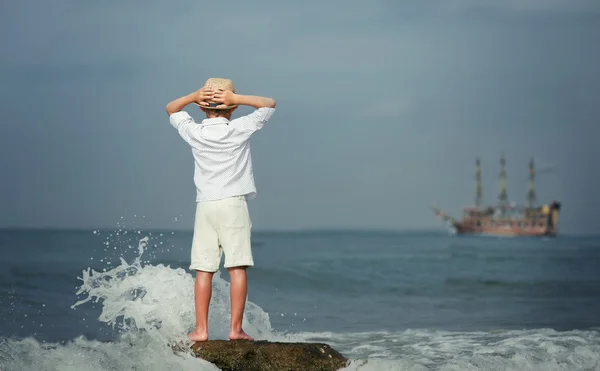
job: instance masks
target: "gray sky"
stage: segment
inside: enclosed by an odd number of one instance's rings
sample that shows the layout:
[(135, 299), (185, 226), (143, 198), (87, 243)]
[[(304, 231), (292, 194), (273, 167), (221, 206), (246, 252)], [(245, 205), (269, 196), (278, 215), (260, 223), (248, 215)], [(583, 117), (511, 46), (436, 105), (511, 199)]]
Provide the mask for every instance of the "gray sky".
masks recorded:
[[(433, 201), (455, 216), (474, 198), (474, 157), (482, 157), (485, 201), (497, 200), (499, 156), (507, 154), (509, 198), (524, 203), (527, 187), (527, 162), (532, 155), (540, 168), (553, 166), (555, 171), (538, 176), (538, 200), (544, 202), (556, 199), (563, 201), (562, 229), (570, 233), (600, 232), (599, 170), (600, 106), (600, 1), (566, 0), (297, 1), (235, 1), (212, 3), (184, 0), (165, 1), (102, 1), (98, 2), (25, 0), (0, 3), (0, 38), (3, 48), (0, 64), (0, 107), (3, 113), (0, 140), (0, 227), (113, 227), (121, 221), (171, 229), (191, 228), (194, 207), (193, 160), (189, 149), (169, 124), (164, 107), (170, 100), (198, 89), (209, 76), (231, 77), (240, 93), (271, 96), (277, 100), (277, 113), (252, 142), (258, 197), (249, 204), (256, 230), (315, 228), (442, 228), (429, 209)], [(193, 106), (187, 110), (200, 121), (202, 113)]]

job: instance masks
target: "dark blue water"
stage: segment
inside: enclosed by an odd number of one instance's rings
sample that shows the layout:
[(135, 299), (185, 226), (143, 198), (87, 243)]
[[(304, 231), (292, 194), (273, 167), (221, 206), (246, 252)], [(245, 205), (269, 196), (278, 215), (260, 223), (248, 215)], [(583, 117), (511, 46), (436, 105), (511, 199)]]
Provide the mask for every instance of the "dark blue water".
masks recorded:
[[(270, 339), (281, 335), (290, 341), (322, 340), (331, 343), (349, 357), (367, 363), (350, 366), (359, 369), (455, 369), (464, 369), (475, 364), (484, 369), (600, 369), (600, 237), (559, 237), (555, 239), (505, 238), (450, 236), (444, 233), (322, 232), (303, 233), (253, 233), (255, 267), (249, 271), (249, 301), (257, 306), (247, 318), (266, 317), (267, 325), (257, 320), (255, 334)], [(0, 231), (0, 336), (5, 339), (0, 347), (0, 366), (26, 368), (40, 367), (41, 361), (34, 356), (21, 354), (32, 342), (40, 355), (55, 360), (42, 366), (48, 369), (63, 369), (74, 357), (68, 346), (81, 347), (93, 340), (108, 340), (118, 345), (124, 330), (115, 329), (98, 319), (110, 302), (125, 302), (111, 292), (105, 301), (89, 302), (72, 309), (72, 305), (87, 295), (75, 295), (84, 269), (110, 272), (122, 264), (120, 258), (131, 264), (138, 254), (138, 241), (145, 236), (149, 238), (140, 266), (130, 277), (150, 293), (158, 293), (156, 300), (123, 311), (125, 317), (169, 306), (172, 301), (161, 302), (161, 282), (180, 282), (182, 312), (163, 314), (184, 322), (182, 327), (194, 325), (181, 319), (192, 313), (191, 292), (191, 273), (187, 271), (192, 233), (119, 229), (114, 231)], [(226, 309), (212, 308), (214, 327), (225, 326), (228, 315)], [(223, 270), (215, 284), (226, 285), (227, 273)], [(49, 357), (45, 344), (60, 344)], [(114, 349), (105, 351), (111, 358), (120, 359)], [(84, 344), (72, 345), (82, 335)], [(101, 361), (94, 369), (106, 369)]]

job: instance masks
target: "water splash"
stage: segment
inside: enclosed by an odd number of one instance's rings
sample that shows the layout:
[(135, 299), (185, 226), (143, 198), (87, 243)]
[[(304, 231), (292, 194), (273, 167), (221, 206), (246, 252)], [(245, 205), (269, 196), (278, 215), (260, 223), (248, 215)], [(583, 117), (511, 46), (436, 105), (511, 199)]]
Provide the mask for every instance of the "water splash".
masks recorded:
[[(191, 331), (195, 324), (193, 293), (194, 279), (189, 271), (160, 264), (154, 265), (142, 260), (149, 247), (149, 236), (138, 239), (137, 254), (130, 262), (120, 256), (120, 264), (112, 267), (109, 263), (100, 271), (87, 267), (78, 278), (81, 282), (76, 294), (84, 297), (70, 307), (74, 310), (90, 302), (101, 304), (101, 311), (98, 320), (118, 331), (119, 335), (116, 341), (104, 342), (89, 340), (81, 336), (65, 344), (43, 344), (32, 338), (22, 340), (0, 339), (0, 370), (111, 370), (118, 369), (141, 370), (162, 370), (169, 369), (192, 370), (219, 370), (213, 364), (194, 358), (189, 352), (174, 352), (172, 347), (176, 344), (190, 345), (186, 334)], [(209, 319), (209, 336), (213, 339), (226, 339), (229, 332), (229, 284), (217, 272), (213, 278), (213, 295), (210, 306)], [(258, 339), (273, 340), (283, 339), (283, 335), (279, 335), (272, 330), (268, 314), (255, 304), (248, 300), (243, 325), (247, 333)]]
[[(90, 302), (100, 303), (102, 310), (98, 320), (118, 330), (119, 335), (115, 341), (105, 342), (90, 340), (82, 336), (65, 343), (41, 343), (34, 338), (18, 339), (0, 339), (0, 370), (113, 370), (118, 369), (141, 370), (162, 370), (169, 369), (192, 370), (218, 370), (214, 365), (182, 352), (175, 354), (171, 346), (176, 342), (187, 339), (186, 334), (194, 325), (193, 290), (194, 280), (190, 273), (180, 268), (176, 269), (163, 265), (144, 264), (142, 259), (149, 246), (149, 237), (139, 238), (136, 257), (130, 263), (120, 256), (120, 264), (112, 267), (108, 261), (101, 272), (87, 268), (78, 279), (82, 282), (76, 293), (84, 297), (72, 305), (73, 310)], [(223, 293), (228, 291), (228, 283), (216, 275), (215, 279), (214, 301), (211, 305), (211, 321), (213, 337), (225, 331), (223, 318), (228, 318), (228, 298)], [(257, 321), (248, 326), (248, 332), (259, 336), (270, 331), (268, 316), (257, 305), (249, 305), (248, 317)]]
[[(195, 320), (194, 313), (193, 291), (194, 279), (189, 272), (181, 268), (174, 269), (169, 266), (144, 264), (142, 258), (148, 246), (148, 237), (142, 237), (138, 244), (138, 254), (131, 264), (121, 257), (119, 265), (109, 270), (100, 272), (87, 268), (79, 279), (82, 283), (76, 294), (88, 296), (72, 305), (72, 309), (91, 301), (102, 304), (102, 311), (98, 320), (124, 332), (134, 332), (141, 331), (153, 333), (162, 340), (170, 343), (186, 340), (186, 334), (193, 329)], [(220, 277), (220, 271), (213, 276), (213, 295), (210, 306), (209, 317), (209, 337), (226, 339), (229, 331), (229, 283)], [(252, 337), (263, 339), (281, 338), (272, 330), (268, 314), (255, 304), (249, 301), (247, 303), (243, 326)]]

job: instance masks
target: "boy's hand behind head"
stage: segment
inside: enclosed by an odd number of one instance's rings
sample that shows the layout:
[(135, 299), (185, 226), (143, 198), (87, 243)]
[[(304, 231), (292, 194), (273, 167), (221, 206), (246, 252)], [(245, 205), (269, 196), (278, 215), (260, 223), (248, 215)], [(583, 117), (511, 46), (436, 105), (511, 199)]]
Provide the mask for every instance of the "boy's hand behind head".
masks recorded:
[(214, 93), (215, 93), (213, 89), (209, 87), (208, 88), (204, 87), (203, 87), (196, 92), (196, 98), (195, 100), (198, 105), (203, 106), (209, 106), (209, 103), (206, 101), (213, 101), (214, 99)]
[(215, 91), (212, 100), (217, 103), (221, 103), (227, 106), (236, 105), (237, 105), (237, 100), (236, 102), (237, 95), (231, 91), (229, 90), (224, 90), (218, 89), (220, 90)]

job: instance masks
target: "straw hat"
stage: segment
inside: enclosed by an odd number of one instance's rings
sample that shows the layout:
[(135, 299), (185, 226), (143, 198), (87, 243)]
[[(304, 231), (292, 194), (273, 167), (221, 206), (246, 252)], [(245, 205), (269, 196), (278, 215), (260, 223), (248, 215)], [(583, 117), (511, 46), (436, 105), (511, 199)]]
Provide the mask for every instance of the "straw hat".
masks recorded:
[[(214, 89), (227, 90), (231, 91), (235, 94), (235, 89), (233, 83), (230, 79), (220, 78), (210, 78), (204, 83), (204, 88), (210, 87)], [(234, 108), (238, 106), (236, 105), (227, 106), (223, 104), (210, 101), (206, 101), (209, 103), (209, 106), (203, 106), (196, 103), (199, 106), (206, 109), (219, 110), (224, 110)]]

